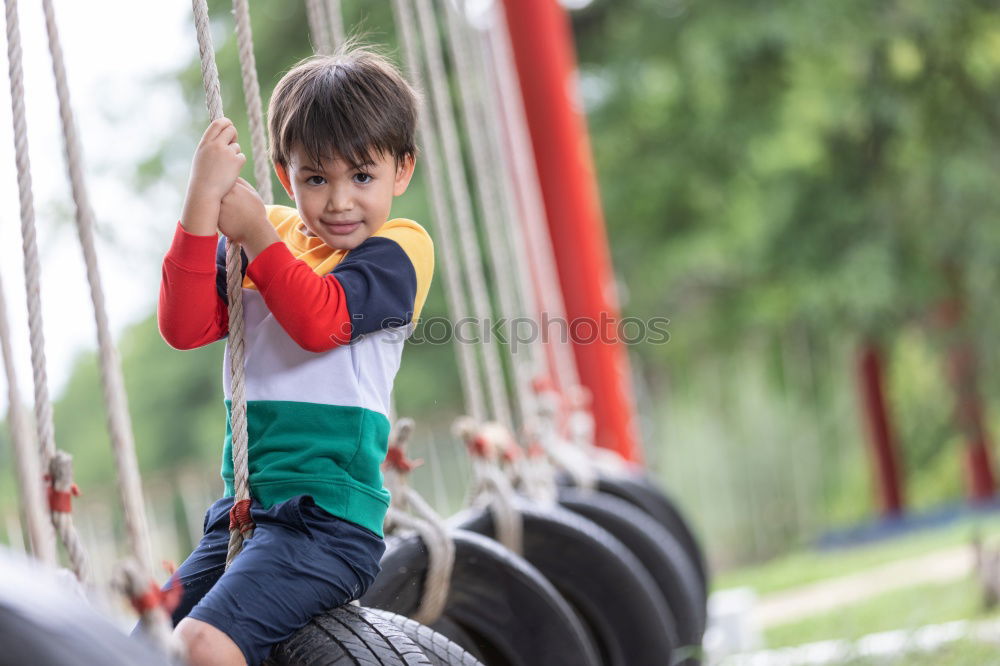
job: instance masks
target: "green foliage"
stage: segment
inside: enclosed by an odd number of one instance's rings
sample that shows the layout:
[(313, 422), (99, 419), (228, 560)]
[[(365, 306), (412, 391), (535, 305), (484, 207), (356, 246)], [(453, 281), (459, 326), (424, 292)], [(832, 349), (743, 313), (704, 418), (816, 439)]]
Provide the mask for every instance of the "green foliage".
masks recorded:
[[(924, 507), (961, 498), (960, 433), (953, 422), (954, 393), (944, 374), (944, 354), (953, 332), (934, 324), (934, 311), (946, 296), (962, 301), (965, 319), (957, 328), (976, 344), (986, 420), (995, 433), (1000, 424), (1000, 356), (991, 343), (1000, 333), (994, 300), (1000, 283), (1000, 189), (994, 183), (1000, 160), (1000, 4), (995, 0), (916, 0), (812, 2), (785, 0), (598, 0), (573, 15), (580, 78), (613, 256), (626, 297), (624, 315), (671, 318), (669, 345), (636, 344), (632, 351), (650, 430), (648, 457), (694, 515), (719, 562), (766, 557), (831, 526), (870, 516), (873, 496), (854, 384), (855, 352), (860, 339), (873, 337), (886, 349), (889, 394), (915, 506)], [(142, 469), (161, 473), (186, 465), (217, 466), (222, 427), (221, 343), (192, 353), (168, 350), (150, 318), (127, 333), (122, 349)], [(398, 413), (416, 415), (431, 441), (448, 441), (447, 424), (460, 410), (461, 394), (451, 345), (408, 345), (396, 385)], [(104, 484), (111, 476), (94, 360), (85, 355), (57, 408), (57, 434), (76, 455), (80, 481)], [(256, 60), (265, 103), (281, 73), (311, 52), (302, 4), (263, 0), (252, 5)], [(208, 120), (196, 61), (179, 73), (191, 117), (135, 175), (139, 186), (183, 166)], [(228, 2), (211, 2), (225, 108), (250, 145)], [(395, 55), (396, 38), (388, 3), (344, 2), (347, 23)], [(419, 220), (437, 235), (418, 168), (416, 180), (392, 212)], [(439, 274), (424, 309), (424, 319), (446, 314)], [(460, 475), (461, 464), (446, 459), (441, 468)], [(274, 180), (278, 203), (289, 203)]]

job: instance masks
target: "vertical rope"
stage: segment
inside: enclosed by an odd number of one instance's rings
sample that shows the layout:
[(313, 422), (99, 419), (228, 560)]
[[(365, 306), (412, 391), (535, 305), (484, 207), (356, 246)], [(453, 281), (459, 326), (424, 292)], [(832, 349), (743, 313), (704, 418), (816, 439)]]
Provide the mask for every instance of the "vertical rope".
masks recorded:
[(532, 380), (538, 369), (535, 340), (519, 352), (513, 323), (523, 316), (534, 317), (534, 312), (523, 307), (528, 298), (523, 287), (527, 276), (521, 275), (523, 259), (519, 254), (511, 251), (507, 232), (515, 227), (511, 211), (499, 190), (500, 182), (506, 182), (506, 174), (498, 155), (493, 154), (489, 135), (496, 127), (496, 118), (489, 118), (485, 111), (481, 84), (483, 80), (475, 71), (481, 67), (479, 55), (469, 44), (469, 30), (463, 17), (459, 17), (459, 8), (446, 2), (448, 27), (444, 34), (458, 75), (458, 95), (465, 125), (470, 142), (474, 176), (488, 240), (487, 247), (490, 253), (493, 282), (499, 297), (502, 315), (510, 324), (511, 343), (509, 347), (515, 382), (514, 394), (521, 424), (525, 422), (533, 412)]
[[(40, 265), (38, 254), (24, 102), (22, 55), (17, 7), (17, 0), (5, 0), (9, 71), (16, 163), (18, 175), (22, 244), (24, 259), (25, 283), (34, 385), (36, 430), (44, 468), (49, 475), (51, 486), (58, 492), (64, 492), (73, 487), (71, 469), (64, 465), (51, 467), (56, 453), (52, 409), (48, 391), (45, 354), (45, 348), (40, 295)], [(86, 581), (88, 574), (87, 557), (68, 511), (53, 510), (50, 503), (53, 523), (67, 551), (73, 570), (81, 581)], [(69, 470), (70, 476), (63, 476)]]
[[(241, 503), (248, 504), (250, 500), (248, 461), (248, 442), (245, 385), (245, 355), (241, 249), (238, 244), (228, 241), (226, 266), (229, 303), (229, 333), (227, 345), (231, 370), (231, 423), (234, 466), (234, 507)], [(220, 84), (215, 59), (206, 0), (192, 0), (192, 5), (200, 53), (203, 83), (206, 95), (206, 104), (212, 121), (223, 116)], [(244, 539), (252, 537), (253, 531), (252, 524), (242, 529), (231, 524), (229, 550), (227, 556), (227, 566), (241, 550)]]
[[(545, 207), (539, 187), (534, 154), (523, 107), (520, 86), (514, 64), (504, 13), (501, 7), (494, 7), (488, 35), (488, 52), (494, 65), (486, 72), (495, 76), (498, 93), (497, 106), (501, 111), (510, 146), (509, 154), (513, 160), (513, 173), (525, 214), (517, 216), (525, 239), (523, 244), (533, 266), (537, 267), (539, 274), (535, 281), (541, 300), (542, 312), (557, 320), (566, 321), (566, 313), (557, 272), (551, 238), (547, 230)], [(552, 369), (559, 385), (564, 389), (578, 386), (580, 382), (570, 341), (556, 341), (551, 346), (554, 356)]]
[(51, 523), (45, 511), (46, 497), (42, 481), (38, 452), (29, 433), (22, 409), (15, 372), (7, 305), (2, 283), (0, 281), (0, 350), (3, 360), (7, 385), (8, 408), (7, 421), (11, 436), (18, 483), (20, 501), (30, 540), (31, 550), (35, 557), (45, 564), (54, 567), (58, 564), (55, 537)]
[[(110, 330), (94, 240), (94, 216), (83, 174), (83, 159), (68, 87), (64, 61), (52, 0), (42, 0), (61, 119), (67, 168), (76, 211), (75, 219), (86, 268), (98, 337), (100, 369), (108, 429), (115, 458), (126, 529), (130, 549), (145, 587), (153, 583), (152, 545), (150, 541), (141, 481), (121, 367)], [(143, 624), (165, 649), (172, 630), (167, 614), (161, 606), (151, 606), (140, 616)]]
[(341, 0), (326, 0), (326, 12), (328, 19), (331, 52), (335, 51), (341, 47), (346, 41), (346, 36), (341, 4)]
[[(453, 318), (458, 322), (468, 317), (466, 296), (454, 243), (454, 227), (451, 212), (447, 207), (442, 162), (438, 147), (434, 140), (433, 126), (425, 113), (419, 113), (419, 123), (423, 156), (426, 162), (432, 209), (439, 232), (434, 240), (441, 248), (441, 256), (443, 261), (445, 294)], [(455, 345), (461, 376), (465, 408), (478, 423), (486, 418), (486, 408), (480, 391), (481, 381), (474, 347), (456, 341)], [(402, 37), (404, 53), (410, 80), (418, 90), (422, 89), (422, 79), (415, 35), (413, 31), (414, 20), (408, 4), (405, 0), (393, 0), (393, 7), (397, 29)]]
[(490, 301), (481, 266), (481, 259), (475, 235), (470, 197), (464, 175), (463, 162), (447, 84), (447, 77), (442, 57), (438, 32), (430, 0), (416, 0), (418, 23), (423, 39), (424, 54), (428, 65), (431, 94), (445, 157), (451, 176), (448, 180), (450, 186), (466, 278), (471, 291), (471, 303), (483, 341), (479, 346), (485, 362), (487, 394), (494, 419), (508, 426), (513, 424), (496, 342), (492, 336), (487, 337), (484, 327), (490, 316)]
[(316, 53), (328, 55), (332, 53), (332, 46), (329, 31), (329, 26), (322, 0), (306, 0), (305, 4), (310, 34), (313, 42), (313, 49)]
[(257, 190), (266, 204), (273, 204), (272, 182), (268, 157), (266, 136), (260, 88), (255, 60), (248, 0), (233, 0), (233, 9), (235, 20), (239, 59), (241, 70), (244, 95), (251, 134), (253, 166)]

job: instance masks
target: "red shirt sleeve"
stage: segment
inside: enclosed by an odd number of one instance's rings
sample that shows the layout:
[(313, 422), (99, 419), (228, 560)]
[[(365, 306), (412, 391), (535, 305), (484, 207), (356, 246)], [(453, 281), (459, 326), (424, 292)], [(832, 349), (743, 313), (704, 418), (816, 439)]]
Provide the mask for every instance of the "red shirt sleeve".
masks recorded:
[(248, 265), (247, 274), (257, 287), (270, 311), (292, 339), (308, 352), (323, 352), (351, 342), (352, 324), (343, 287), (333, 274), (319, 276), (303, 261), (295, 258), (282, 241), (270, 245)]
[(162, 337), (169, 345), (177, 349), (193, 349), (224, 338), (228, 331), (228, 314), (226, 305), (219, 296), (216, 287), (216, 268), (215, 259), (218, 236), (200, 236), (189, 233), (178, 223), (171, 246), (163, 261), (162, 275), (157, 314), (159, 329)]

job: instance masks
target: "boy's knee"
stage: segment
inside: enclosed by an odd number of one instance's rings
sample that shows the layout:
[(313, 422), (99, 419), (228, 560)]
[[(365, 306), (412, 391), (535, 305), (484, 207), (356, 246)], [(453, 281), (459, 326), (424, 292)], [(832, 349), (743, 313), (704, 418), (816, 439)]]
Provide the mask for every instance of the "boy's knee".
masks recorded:
[(184, 618), (175, 629), (175, 634), (182, 640), (186, 648), (189, 666), (246, 666), (246, 661), (241, 650), (227, 634), (215, 627), (205, 622), (191, 618)]

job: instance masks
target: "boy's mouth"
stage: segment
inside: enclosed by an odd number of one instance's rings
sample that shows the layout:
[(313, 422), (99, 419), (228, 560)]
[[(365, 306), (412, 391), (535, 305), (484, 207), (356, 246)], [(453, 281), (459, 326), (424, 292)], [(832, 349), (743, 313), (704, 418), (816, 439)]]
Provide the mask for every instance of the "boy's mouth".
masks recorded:
[(321, 221), (320, 222), (329, 232), (339, 235), (346, 235), (351, 233), (357, 229), (361, 225), (361, 221), (333, 222)]

